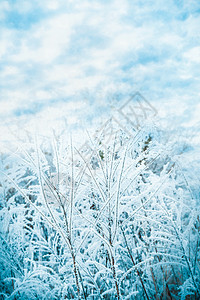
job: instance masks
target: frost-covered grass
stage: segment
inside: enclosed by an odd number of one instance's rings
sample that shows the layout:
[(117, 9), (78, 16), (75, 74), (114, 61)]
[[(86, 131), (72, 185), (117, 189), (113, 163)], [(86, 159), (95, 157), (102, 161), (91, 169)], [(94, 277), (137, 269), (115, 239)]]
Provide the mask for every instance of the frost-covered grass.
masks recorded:
[(193, 150), (190, 145), (174, 136), (170, 136), (154, 127), (144, 126), (131, 140), (127, 140), (121, 130), (114, 139), (104, 147), (102, 141), (90, 140), (92, 152), (89, 158), (82, 149), (77, 150), (72, 138), (68, 144), (65, 135), (51, 141), (37, 138), (18, 146), (14, 150), (1, 155), (0, 200), (0, 234), (0, 299), (199, 299), (200, 295), (199, 233), (200, 229), (199, 208), (199, 180), (194, 168), (198, 169), (198, 163), (191, 160)]

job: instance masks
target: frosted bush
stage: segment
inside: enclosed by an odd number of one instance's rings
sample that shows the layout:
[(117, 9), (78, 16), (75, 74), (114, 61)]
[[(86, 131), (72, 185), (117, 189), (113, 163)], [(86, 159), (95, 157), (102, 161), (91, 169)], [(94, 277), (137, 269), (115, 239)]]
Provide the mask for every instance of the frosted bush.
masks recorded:
[(50, 143), (44, 140), (27, 143), (13, 152), (1, 156), (1, 203), (0, 218), (1, 222), (0, 249), (0, 280), (1, 299), (158, 299), (199, 299), (199, 235), (200, 223), (198, 209), (198, 180), (194, 177), (187, 178), (187, 173), (182, 166), (185, 153), (178, 144), (172, 141), (167, 141), (166, 136), (161, 130), (149, 126), (144, 128), (128, 141), (122, 131), (118, 133), (113, 141), (105, 145), (95, 139), (90, 141), (91, 154), (85, 158), (85, 149), (79, 149), (71, 142), (65, 146), (61, 138)]

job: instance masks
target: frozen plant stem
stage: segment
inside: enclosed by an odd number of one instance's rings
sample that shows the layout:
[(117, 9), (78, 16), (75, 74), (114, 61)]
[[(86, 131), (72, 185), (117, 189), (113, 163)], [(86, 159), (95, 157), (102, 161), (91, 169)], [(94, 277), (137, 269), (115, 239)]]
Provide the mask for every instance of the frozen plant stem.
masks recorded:
[(192, 270), (187, 256), (185, 252), (185, 250), (181, 239), (175, 224), (171, 217), (170, 216), (169, 212), (168, 212), (164, 201), (163, 199), (164, 206), (165, 207), (163, 207), (170, 220), (172, 224), (172, 226), (176, 234), (178, 240), (180, 244), (183, 254), (183, 256), (185, 260), (188, 267), (189, 272), (191, 276), (193, 284), (196, 290), (196, 292), (198, 296), (199, 297), (200, 297), (200, 293), (194, 278)]
[[(123, 229), (120, 225), (120, 228), (122, 232), (124, 238), (125, 244), (127, 249), (132, 262), (134, 266), (136, 265), (134, 260), (129, 246)], [(143, 281), (137, 268), (135, 268), (140, 281), (145, 294), (147, 299), (150, 300), (150, 299), (148, 295)]]
[[(71, 194), (70, 213), (70, 220), (68, 223), (67, 215), (64, 207), (61, 200), (60, 196), (58, 196), (59, 201), (58, 202), (62, 209), (65, 221), (66, 228), (67, 232), (67, 236), (68, 244), (73, 262), (73, 270), (75, 278), (76, 286), (77, 288), (78, 298), (80, 298), (80, 289), (78, 275), (78, 267), (76, 266), (76, 262), (75, 255), (72, 243), (72, 223), (73, 209), (72, 211), (73, 203), (73, 199), (74, 195), (73, 192), (74, 188), (73, 181), (74, 177), (73, 170), (73, 155), (72, 144), (71, 142), (72, 160), (72, 187)], [(43, 195), (47, 209), (49, 212), (54, 222), (57, 226), (58, 227), (60, 227), (55, 218), (48, 203), (43, 185), (41, 171), (38, 148), (37, 146), (37, 150), (38, 166), (40, 183)], [(56, 193), (58, 195), (59, 195), (59, 191), (57, 187), (55, 187)], [(57, 163), (57, 167), (59, 168), (58, 158), (56, 155)]]
[[(120, 300), (119, 286), (118, 285), (116, 274), (115, 263), (113, 254), (111, 252), (111, 260), (112, 268), (113, 276), (115, 284), (116, 291), (117, 295), (117, 299)], [(113, 247), (111, 243), (110, 242), (110, 246)]]

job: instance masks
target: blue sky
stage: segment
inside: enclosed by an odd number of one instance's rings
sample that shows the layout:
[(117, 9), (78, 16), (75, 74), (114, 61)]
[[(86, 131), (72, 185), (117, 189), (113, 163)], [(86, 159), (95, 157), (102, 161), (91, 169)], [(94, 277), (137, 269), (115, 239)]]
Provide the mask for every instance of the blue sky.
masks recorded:
[(52, 127), (62, 119), (68, 124), (84, 123), (86, 119), (101, 117), (102, 114), (109, 114), (112, 106), (123, 100), (132, 92), (138, 90), (157, 107), (161, 116), (172, 114), (184, 117), (187, 123), (199, 123), (200, 99), (200, 0), (194, 0), (156, 0), (152, 1), (136, 0), (78, 1), (62, 0), (6, 0), (0, 0), (0, 121), (2, 126), (23, 121), (27, 127), (31, 120), (43, 120), (41, 128), (47, 124)]

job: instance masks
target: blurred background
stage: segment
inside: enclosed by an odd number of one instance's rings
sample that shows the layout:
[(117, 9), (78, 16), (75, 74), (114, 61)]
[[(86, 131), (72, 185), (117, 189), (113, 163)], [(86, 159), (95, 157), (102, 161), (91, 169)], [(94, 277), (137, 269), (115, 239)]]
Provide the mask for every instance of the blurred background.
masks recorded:
[(64, 127), (78, 132), (79, 129), (91, 126), (112, 114), (112, 109), (121, 106), (131, 94), (138, 90), (157, 109), (159, 117), (167, 126), (182, 127), (199, 130), (200, 96), (200, 2), (196, 0), (157, 0), (153, 1), (137, 0), (98, 0), (86, 1), (46, 0), (42, 1), (36, 0), (0, 0), (0, 140), (6, 141), (21, 134), (25, 130), (47, 135), (54, 129), (59, 131)]

